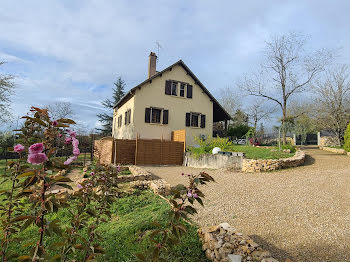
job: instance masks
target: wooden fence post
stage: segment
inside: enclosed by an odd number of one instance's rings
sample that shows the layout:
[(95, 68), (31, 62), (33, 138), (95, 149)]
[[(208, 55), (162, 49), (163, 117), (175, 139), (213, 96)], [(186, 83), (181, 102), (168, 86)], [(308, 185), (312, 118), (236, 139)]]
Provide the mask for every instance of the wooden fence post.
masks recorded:
[(160, 143), (160, 165), (162, 165), (162, 149), (163, 139), (163, 135), (162, 135)]
[(135, 153), (135, 165), (137, 165), (137, 159), (138, 145), (138, 138), (139, 134), (136, 134), (136, 138)]
[(116, 164), (117, 154), (117, 140), (115, 139), (113, 139), (114, 145), (114, 151), (113, 149), (114, 155), (113, 164), (115, 165)]

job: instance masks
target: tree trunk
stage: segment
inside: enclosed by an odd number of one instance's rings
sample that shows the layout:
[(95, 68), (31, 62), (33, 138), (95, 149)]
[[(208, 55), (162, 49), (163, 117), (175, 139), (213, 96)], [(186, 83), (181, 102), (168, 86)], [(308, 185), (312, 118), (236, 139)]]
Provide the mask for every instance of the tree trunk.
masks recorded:
[(286, 145), (287, 144), (286, 133), (285, 125), (286, 117), (286, 106), (284, 106), (283, 110), (282, 125), (282, 141), (283, 145)]

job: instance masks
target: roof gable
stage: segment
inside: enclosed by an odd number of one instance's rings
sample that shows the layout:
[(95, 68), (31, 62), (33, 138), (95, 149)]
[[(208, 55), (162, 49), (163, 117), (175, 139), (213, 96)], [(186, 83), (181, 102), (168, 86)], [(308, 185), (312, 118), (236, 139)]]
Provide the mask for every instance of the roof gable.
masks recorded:
[(147, 83), (152, 83), (152, 80), (162, 75), (169, 70), (172, 70), (173, 67), (178, 65), (183, 67), (186, 72), (192, 77), (196, 85), (197, 84), (203, 91), (203, 92), (207, 94), (210, 99), (213, 103), (213, 109), (214, 113), (213, 117), (214, 117), (213, 121), (215, 122), (232, 119), (231, 118), (231, 117), (226, 111), (219, 103), (214, 97), (200, 81), (195, 75), (182, 60), (180, 60), (173, 64), (149, 78), (144, 81), (133, 88), (123, 96), (119, 102), (114, 106), (114, 108), (119, 107), (121, 106), (133, 96), (136, 89)]

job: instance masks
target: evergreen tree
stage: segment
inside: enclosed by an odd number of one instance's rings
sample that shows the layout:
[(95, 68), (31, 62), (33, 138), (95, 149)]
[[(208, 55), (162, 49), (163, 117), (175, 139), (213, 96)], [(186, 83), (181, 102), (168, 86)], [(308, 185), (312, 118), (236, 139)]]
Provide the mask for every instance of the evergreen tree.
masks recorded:
[(113, 94), (112, 99), (107, 99), (102, 102), (102, 105), (109, 110), (111, 110), (111, 113), (102, 113), (97, 115), (99, 119), (99, 120), (102, 124), (102, 128), (98, 129), (101, 135), (106, 136), (110, 136), (112, 135), (113, 115), (113, 110), (114, 106), (118, 103), (125, 94), (124, 90), (125, 84), (124, 79), (123, 81), (121, 77), (119, 77), (115, 83), (114, 82), (115, 88), (113, 88)]

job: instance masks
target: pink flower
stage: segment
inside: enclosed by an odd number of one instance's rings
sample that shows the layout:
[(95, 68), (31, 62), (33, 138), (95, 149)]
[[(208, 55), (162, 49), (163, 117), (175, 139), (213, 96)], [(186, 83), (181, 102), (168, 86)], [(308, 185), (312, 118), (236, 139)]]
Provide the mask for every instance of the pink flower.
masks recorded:
[(72, 139), (71, 137), (73, 147), (78, 147), (79, 143), (79, 140), (74, 137)]
[(44, 151), (44, 147), (43, 143), (36, 143), (32, 145), (29, 148), (29, 154), (33, 154), (42, 153), (43, 149)]
[(117, 172), (120, 172), (121, 168), (119, 164), (117, 167)]
[(52, 123), (53, 126), (57, 126), (58, 125), (58, 121), (56, 120), (55, 119)]
[(69, 158), (64, 162), (64, 165), (68, 165), (72, 163), (73, 161), (77, 159), (77, 156), (73, 156)]
[(75, 156), (79, 156), (80, 155), (80, 151), (79, 148), (74, 148), (73, 151), (73, 155)]
[(192, 195), (191, 191), (188, 191), (187, 195), (188, 197), (192, 197)]
[(198, 194), (194, 193), (196, 194), (193, 194), (194, 199), (195, 198), (198, 198)]
[(76, 132), (72, 131), (70, 131), (69, 134), (72, 138), (75, 138), (76, 136)]
[(45, 153), (30, 153), (28, 156), (27, 162), (32, 164), (34, 165), (38, 165), (46, 161), (47, 159), (48, 161), (47, 155), (46, 157)]
[(14, 146), (14, 151), (18, 153), (22, 152), (23, 150), (24, 152), (25, 147), (23, 145), (19, 144), (18, 144)]
[(95, 176), (93, 175), (96, 173), (92, 172), (90, 174), (91, 176)]
[(61, 132), (59, 135), (58, 133), (58, 137), (62, 137), (62, 136)]
[(80, 184), (77, 184), (77, 186), (80, 190), (81, 189), (84, 187)]
[(66, 138), (64, 143), (66, 144), (70, 144), (70, 143), (72, 140), (73, 139), (69, 137), (67, 138)]

